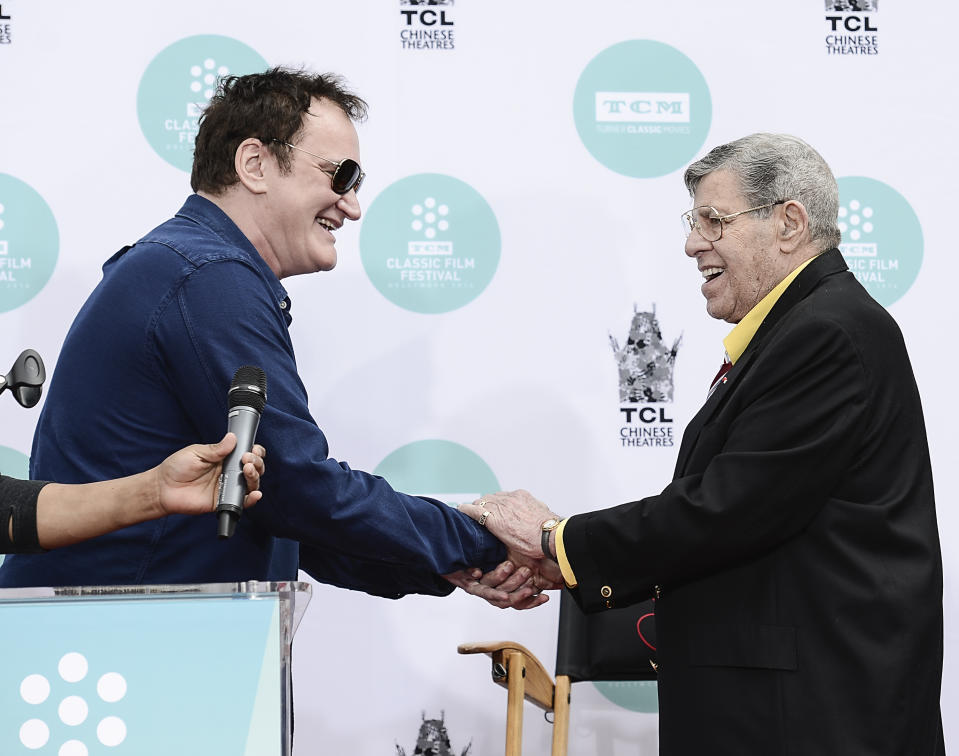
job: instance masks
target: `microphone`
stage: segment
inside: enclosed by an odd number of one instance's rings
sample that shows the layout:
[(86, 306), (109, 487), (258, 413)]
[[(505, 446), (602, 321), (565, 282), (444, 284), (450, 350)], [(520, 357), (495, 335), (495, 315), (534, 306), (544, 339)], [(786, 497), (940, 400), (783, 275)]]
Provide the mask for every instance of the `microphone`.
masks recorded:
[(43, 383), (45, 379), (45, 370), (43, 362), (40, 356), (35, 350), (27, 349), (20, 354), (10, 371), (7, 375), (0, 375), (0, 393), (9, 388), (20, 405), (26, 408), (31, 408), (37, 404), (41, 396)]
[(252, 449), (261, 414), (267, 399), (267, 380), (263, 370), (254, 366), (243, 366), (236, 371), (228, 394), (228, 429), (237, 435), (236, 446), (223, 462), (217, 507), (218, 527), (218, 538), (224, 539), (232, 536), (242, 511), (247, 489), (242, 470), (241, 456)]

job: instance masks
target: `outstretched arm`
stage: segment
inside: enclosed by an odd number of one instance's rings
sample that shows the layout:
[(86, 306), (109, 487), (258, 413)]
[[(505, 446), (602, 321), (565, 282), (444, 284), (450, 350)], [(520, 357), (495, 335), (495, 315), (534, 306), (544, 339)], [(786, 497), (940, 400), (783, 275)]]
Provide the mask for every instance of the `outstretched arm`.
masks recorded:
[[(216, 444), (195, 444), (178, 451), (150, 470), (124, 478), (94, 483), (69, 485), (52, 483), (41, 489), (37, 502), (37, 531), (40, 547), (49, 549), (65, 546), (144, 521), (170, 514), (199, 514), (215, 510), (221, 464), (236, 444), (236, 435), (229, 433)], [(259, 480), (265, 469), (264, 463), (265, 449), (258, 445), (242, 458), (249, 493), (243, 505), (250, 506), (260, 499)]]

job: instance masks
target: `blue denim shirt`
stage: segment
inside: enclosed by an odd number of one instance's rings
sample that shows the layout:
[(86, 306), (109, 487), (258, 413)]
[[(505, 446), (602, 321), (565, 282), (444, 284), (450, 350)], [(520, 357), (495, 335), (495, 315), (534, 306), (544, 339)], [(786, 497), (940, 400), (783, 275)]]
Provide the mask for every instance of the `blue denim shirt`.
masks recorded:
[(129, 248), (122, 249), (105, 264), (103, 278), (77, 315), (60, 353), (34, 438), (30, 477), (61, 482), (88, 482), (127, 475), (151, 468), (179, 447), (220, 438), (226, 428), (228, 387), (238, 366), (260, 365), (268, 377), (268, 399), (256, 437), (268, 450), (269, 469), (262, 482), (263, 500), (243, 514), (232, 539), (217, 540), (215, 515), (166, 517), (46, 554), (9, 556), (0, 569), (0, 585), (147, 584), (295, 579), (298, 566), (320, 581), (391, 597), (413, 592), (444, 595), (452, 587), (438, 576), (468, 566), (489, 567), (506, 556), (501, 545), (470, 519), (443, 503), (395, 492), (385, 480), (329, 458), (327, 440), (310, 413), (306, 390), (298, 375), (289, 331), (291, 303), (283, 286), (235, 224), (212, 202), (193, 194), (176, 215)]

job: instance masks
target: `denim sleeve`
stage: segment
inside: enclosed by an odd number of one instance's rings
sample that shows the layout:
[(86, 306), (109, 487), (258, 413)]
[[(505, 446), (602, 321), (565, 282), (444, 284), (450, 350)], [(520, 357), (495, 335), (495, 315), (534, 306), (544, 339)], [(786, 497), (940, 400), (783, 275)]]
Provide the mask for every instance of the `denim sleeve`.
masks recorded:
[[(226, 391), (238, 366), (253, 365), (263, 368), (268, 380), (268, 397), (256, 440), (267, 448), (268, 471), (262, 482), (263, 501), (244, 515), (271, 535), (299, 541), (306, 556), (301, 566), (322, 581), (373, 592), (377, 588), (376, 571), (367, 568), (374, 563), (383, 571), (382, 588), (388, 593), (402, 589), (395, 577), (406, 575), (411, 591), (422, 590), (428, 581), (436, 592), (435, 577), (469, 566), (490, 567), (506, 557), (502, 545), (464, 514), (442, 503), (397, 492), (383, 478), (350, 468), (349, 464), (329, 458), (327, 439), (311, 415), (304, 386), (299, 377), (284, 312), (260, 272), (240, 262), (232, 260), (203, 264), (185, 281), (157, 327), (157, 351), (186, 413), (196, 421), (199, 437), (216, 438), (223, 432), (227, 408)], [(354, 587), (350, 579), (361, 572), (369, 577)], [(389, 568), (394, 568), (394, 578), (385, 575)]]

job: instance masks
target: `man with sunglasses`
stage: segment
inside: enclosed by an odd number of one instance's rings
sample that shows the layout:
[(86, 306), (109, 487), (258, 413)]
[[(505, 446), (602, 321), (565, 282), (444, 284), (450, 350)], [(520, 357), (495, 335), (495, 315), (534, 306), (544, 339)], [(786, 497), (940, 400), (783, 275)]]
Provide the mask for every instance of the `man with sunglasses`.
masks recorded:
[(103, 279), (80, 311), (65, 341), (35, 435), (31, 477), (74, 483), (118, 477), (152, 466), (191, 439), (221, 433), (227, 414), (227, 390), (238, 365), (261, 365), (268, 379), (268, 397), (257, 439), (271, 450), (274, 471), (263, 488), (264, 503), (244, 514), (231, 538), (218, 542), (212, 517), (175, 517), (136, 526), (44, 556), (12, 556), (0, 569), (0, 585), (131, 584), (295, 579), (299, 567), (320, 581), (393, 598), (412, 592), (445, 596), (456, 584), (499, 605), (535, 606), (547, 599), (527, 584), (535, 559), (517, 568), (506, 562), (479, 583), (474, 567), (494, 568), (508, 553), (487, 531), (444, 503), (398, 493), (384, 480), (329, 458), (327, 440), (311, 415), (289, 335), (291, 301), (281, 281), (287, 277), (333, 269), (337, 260), (335, 235), (345, 222), (361, 218), (357, 193), (363, 180), (355, 122), (365, 117), (366, 105), (335, 77), (275, 68), (264, 73), (224, 78), (202, 117), (196, 139), (191, 195), (176, 216), (106, 261)]
[(519, 552), (556, 558), (572, 596), (586, 612), (601, 612), (655, 597), (661, 755), (668, 756), (767, 754), (944, 755), (940, 702), (943, 655), (943, 579), (930, 460), (919, 394), (899, 327), (848, 270), (840, 250), (838, 184), (821, 156), (801, 140), (785, 135), (755, 134), (714, 149), (684, 173), (695, 208), (683, 215), (686, 254), (699, 270), (708, 314), (736, 325), (724, 342), (727, 357), (701, 409), (685, 430), (672, 482), (660, 493), (610, 508), (560, 518), (525, 491), (489, 495), (462, 508)]

